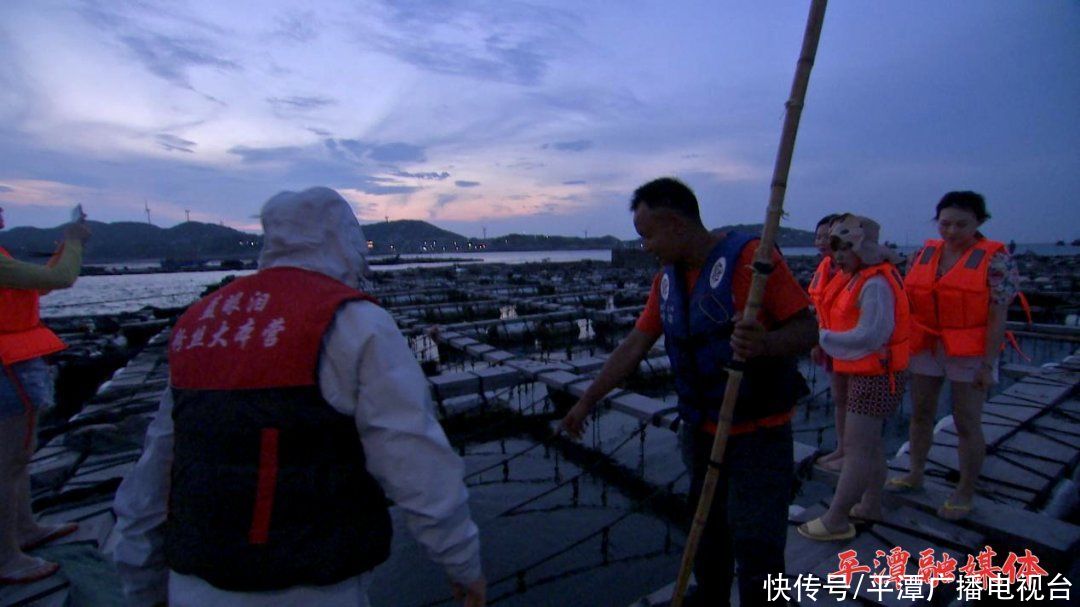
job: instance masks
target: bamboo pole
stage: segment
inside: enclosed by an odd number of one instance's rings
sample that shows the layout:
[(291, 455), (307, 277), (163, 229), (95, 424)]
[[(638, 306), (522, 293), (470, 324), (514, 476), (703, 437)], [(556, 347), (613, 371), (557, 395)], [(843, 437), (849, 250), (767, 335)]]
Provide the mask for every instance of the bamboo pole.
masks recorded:
[[(782, 214), (787, 181), (803, 105), (823, 23), (827, 0), (812, 0), (799, 59), (789, 98), (779, 147), (774, 168), (769, 201), (762, 236), (754, 258), (752, 279), (746, 304), (742, 314), (742, 318), (756, 318), (761, 307), (768, 276), (773, 270), (771, 257)], [(671, 606), (681, 607), (700, 540), (705, 527), (713, 499), (732, 421), (733, 412), (743, 374), (743, 360), (737, 356), (730, 366), (716, 432), (710, 456), (710, 462), (682, 559)]]

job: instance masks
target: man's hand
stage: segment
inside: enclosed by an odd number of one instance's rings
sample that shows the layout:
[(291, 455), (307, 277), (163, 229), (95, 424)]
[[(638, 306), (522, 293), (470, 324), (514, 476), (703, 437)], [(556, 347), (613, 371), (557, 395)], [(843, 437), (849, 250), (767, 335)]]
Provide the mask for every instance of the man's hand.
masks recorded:
[(827, 360), (826, 355), (820, 346), (814, 346), (811, 351), (811, 359), (813, 363), (819, 366), (825, 366)]
[(735, 325), (731, 339), (731, 343), (734, 353), (743, 360), (749, 360), (766, 354), (764, 339), (766, 332), (764, 327), (755, 319), (744, 319), (741, 312), (735, 316)]
[(588, 424), (587, 418), (592, 408), (593, 404), (583, 398), (580, 398), (561, 421), (557, 432), (564, 432), (569, 436), (575, 440), (580, 440)]
[(486, 579), (482, 577), (466, 586), (456, 583), (452, 584), (455, 599), (461, 601), (464, 607), (483, 607), (486, 603)]

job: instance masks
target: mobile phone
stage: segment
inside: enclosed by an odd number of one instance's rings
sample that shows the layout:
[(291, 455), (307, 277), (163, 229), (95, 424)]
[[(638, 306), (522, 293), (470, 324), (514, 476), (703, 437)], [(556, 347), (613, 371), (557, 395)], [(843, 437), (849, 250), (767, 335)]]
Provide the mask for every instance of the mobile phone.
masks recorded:
[(85, 215), (82, 207), (80, 203), (73, 208), (71, 212), (71, 222), (80, 222), (85, 219)]

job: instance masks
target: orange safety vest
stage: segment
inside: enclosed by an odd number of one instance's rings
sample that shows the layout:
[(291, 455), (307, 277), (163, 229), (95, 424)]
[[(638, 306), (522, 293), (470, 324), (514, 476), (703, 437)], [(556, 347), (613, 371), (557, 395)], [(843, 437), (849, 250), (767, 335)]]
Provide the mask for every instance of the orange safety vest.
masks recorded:
[(946, 355), (964, 357), (981, 356), (985, 354), (990, 302), (990, 291), (987, 277), (990, 260), (995, 254), (1005, 251), (1005, 244), (982, 238), (969, 248), (945, 274), (938, 278), (938, 269), (944, 244), (943, 240), (928, 240), (916, 255), (905, 279), (905, 285), (911, 301), (913, 322), (912, 353), (933, 349), (935, 338), (941, 337)]
[(851, 277), (831, 307), (828, 323), (830, 330), (840, 332), (852, 330), (857, 326), (860, 316), (859, 297), (867, 280), (878, 275), (885, 277), (894, 295), (894, 329), (883, 351), (875, 352), (854, 360), (833, 359), (833, 369), (838, 373), (856, 375), (881, 375), (906, 369), (909, 361), (910, 313), (909, 302), (904, 290), (902, 279), (894, 266), (886, 261), (860, 270)]
[[(6, 366), (58, 352), (68, 347), (50, 329), (42, 324), (39, 317), (39, 294), (36, 290), (24, 289), (0, 288), (0, 364)], [(7, 251), (0, 247), (0, 255), (12, 257)]]
[(831, 257), (825, 257), (819, 264), (808, 288), (808, 292), (814, 308), (820, 328), (828, 328), (829, 316), (829, 311), (836, 298), (851, 277), (837, 266), (834, 274), (833, 269), (834, 263)]

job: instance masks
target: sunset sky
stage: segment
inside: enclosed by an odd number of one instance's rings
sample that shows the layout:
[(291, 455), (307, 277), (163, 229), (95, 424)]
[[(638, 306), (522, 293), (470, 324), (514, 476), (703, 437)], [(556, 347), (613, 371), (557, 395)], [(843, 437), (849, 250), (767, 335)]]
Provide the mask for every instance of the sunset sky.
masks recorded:
[[(169, 226), (190, 218), (254, 231), (260, 205), (277, 191), (319, 185), (334, 187), (353, 203), (361, 222), (418, 218), (469, 236), (512, 232), (633, 237), (627, 202), (635, 186), (661, 175), (676, 175), (696, 190), (706, 225), (761, 222), (787, 98), (809, 6), (809, 1), (355, 1), (3, 0), (0, 11), (0, 199), (8, 225), (56, 226), (77, 202), (98, 221), (145, 221), (144, 203), (156, 225)], [(848, 209), (882, 222), (885, 238), (906, 244), (933, 235), (933, 204), (949, 189), (972, 189), (985, 194), (993, 217), (985, 232), (1000, 239), (1039, 242), (1080, 237), (1080, 2), (1068, 0), (889, 1), (833, 0), (828, 9), (789, 182), (786, 226), (809, 229), (826, 212)]]

